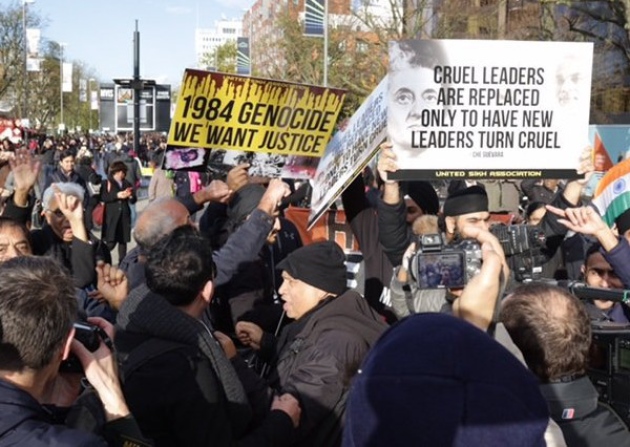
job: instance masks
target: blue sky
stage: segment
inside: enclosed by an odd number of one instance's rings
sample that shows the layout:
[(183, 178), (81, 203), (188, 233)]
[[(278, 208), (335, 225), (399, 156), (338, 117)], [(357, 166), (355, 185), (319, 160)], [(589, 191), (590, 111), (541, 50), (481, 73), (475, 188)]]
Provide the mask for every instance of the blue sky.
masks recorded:
[[(133, 74), (133, 34), (137, 18), (140, 34), (140, 76), (146, 79), (154, 79), (161, 83), (180, 84), (185, 67), (193, 67), (195, 62), (194, 39), (195, 26), (213, 27), (215, 21), (224, 18), (241, 18), (255, 0), (35, 0), (28, 8), (37, 12), (47, 22), (42, 31), (42, 38), (65, 43), (64, 60), (81, 60), (94, 70), (96, 77), (103, 82), (109, 82), (114, 78), (131, 78)], [(0, 9), (11, 5), (22, 5), (21, 0), (0, 0)]]

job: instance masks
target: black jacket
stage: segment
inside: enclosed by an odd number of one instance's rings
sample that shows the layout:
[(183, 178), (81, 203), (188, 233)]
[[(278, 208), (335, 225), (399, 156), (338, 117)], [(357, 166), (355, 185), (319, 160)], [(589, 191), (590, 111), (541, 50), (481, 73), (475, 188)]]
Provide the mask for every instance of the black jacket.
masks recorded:
[(391, 312), (386, 308), (381, 299), (384, 289), (389, 286), (392, 277), (393, 267), (378, 238), (379, 230), (379, 224), (376, 210), (370, 206), (366, 196), (362, 177), (358, 176), (342, 194), (342, 200), (347, 219), (358, 242), (363, 258), (365, 274), (364, 295), (369, 304), (380, 313), (385, 314), (391, 318)]
[[(142, 285), (133, 290), (121, 308), (117, 319), (118, 329), (115, 340), (121, 366), (120, 371), (124, 383), (123, 390), (129, 406), (145, 435), (153, 440), (157, 446), (237, 446), (236, 440), (244, 435), (250, 420), (250, 410), (245, 393), (234, 371), (218, 343), (203, 324), (167, 303), (163, 298), (150, 292), (146, 286)], [(264, 427), (240, 442), (239, 446), (271, 446), (282, 445), (281, 439), (276, 436), (284, 430), (274, 430)], [(291, 420), (283, 413), (275, 410), (273, 423), (292, 430)]]
[[(111, 177), (101, 185), (101, 200), (105, 205), (104, 222), (102, 230), (102, 240), (109, 242), (114, 242), (125, 243), (131, 241), (131, 210), (128, 204), (136, 202), (135, 190), (130, 182), (125, 179), (122, 183), (122, 187)], [(131, 196), (127, 199), (118, 199), (117, 194), (128, 188), (132, 188), (133, 192)]]
[(541, 391), (549, 406), (551, 418), (559, 425), (563, 433), (567, 445), (571, 447), (596, 447), (605, 446), (626, 447), (630, 446), (630, 433), (626, 425), (613, 409), (602, 403), (598, 402), (598, 393), (588, 377), (583, 377), (577, 380), (566, 383), (541, 384)]
[[(268, 380), (270, 387), (278, 393), (291, 393), (299, 399), (302, 410), (296, 446), (305, 447), (329, 447), (341, 445), (342, 423), (351, 380), (356, 373), (365, 355), (387, 326), (370, 307), (364, 298), (355, 291), (350, 290), (337, 297), (325, 300), (304, 316), (283, 329), (275, 345), (276, 356), (272, 361), (272, 372)], [(240, 368), (238, 372), (248, 391), (256, 388), (256, 381), (260, 379), (248, 370)]]
[(87, 188), (86, 184), (79, 174), (75, 171), (71, 172), (68, 176), (66, 175), (57, 167), (46, 180), (44, 190), (49, 187), (53, 183), (65, 183), (70, 182), (79, 184), (86, 192), (87, 196)]
[(49, 446), (53, 445), (62, 447), (103, 446), (123, 446), (130, 447), (148, 445), (138, 440), (142, 437), (133, 418), (118, 419), (105, 424), (103, 433), (107, 440), (94, 434), (65, 426), (60, 422), (53, 411), (41, 405), (28, 393), (7, 382), (0, 380), (0, 447), (17, 445), (32, 447)]

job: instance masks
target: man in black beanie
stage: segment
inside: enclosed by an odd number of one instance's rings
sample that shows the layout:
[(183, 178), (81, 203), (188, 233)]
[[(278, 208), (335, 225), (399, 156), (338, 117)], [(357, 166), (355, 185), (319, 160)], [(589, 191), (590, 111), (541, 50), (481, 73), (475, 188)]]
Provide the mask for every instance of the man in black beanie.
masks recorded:
[[(237, 322), (237, 334), (241, 342), (259, 350), (261, 358), (270, 358), (271, 370), (267, 380), (269, 387), (268, 400), (275, 393), (290, 393), (299, 400), (302, 411), (296, 444), (302, 447), (318, 446), (322, 447), (337, 446), (341, 444), (342, 422), (350, 382), (367, 352), (384, 330), (386, 326), (358, 292), (346, 289), (345, 255), (335, 242), (325, 241), (305, 246), (289, 254), (276, 268), (282, 270), (283, 283), (280, 289), (286, 315), (296, 320), (283, 328), (277, 340), (270, 334), (264, 332), (257, 326), (248, 322)], [(231, 341), (225, 337), (222, 341), (227, 355), (231, 358), (247, 390), (259, 388), (260, 378), (251, 372), (238, 357)]]

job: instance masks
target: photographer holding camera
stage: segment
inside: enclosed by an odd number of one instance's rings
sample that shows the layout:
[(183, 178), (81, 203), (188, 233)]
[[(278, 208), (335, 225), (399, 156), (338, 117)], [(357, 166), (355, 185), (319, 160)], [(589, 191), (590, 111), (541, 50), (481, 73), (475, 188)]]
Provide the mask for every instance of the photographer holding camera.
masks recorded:
[[(412, 232), (407, 223), (404, 208), (398, 206), (401, 201), (399, 183), (388, 178), (388, 174), (398, 171), (398, 164), (390, 143), (384, 143), (381, 147), (378, 162), (378, 172), (384, 183), (382, 199), (378, 199), (379, 239), (385, 252), (394, 266), (400, 265), (404, 253), (413, 239)], [(443, 217), (440, 221), (440, 226), (447, 244), (454, 240), (463, 226), (467, 225), (485, 229), (489, 228), (488, 222), (490, 217), (488, 209), (488, 198), (484, 189), (477, 185), (457, 190), (447, 196), (443, 209)]]
[[(142, 435), (125, 402), (118, 378), (115, 357), (103, 341), (93, 353), (75, 339), (73, 323), (76, 319), (77, 305), (72, 279), (51, 258), (20, 256), (0, 264), (0, 346), (0, 446), (16, 445), (41, 446), (46, 445), (73, 446), (82, 445), (145, 446)], [(71, 352), (79, 359), (87, 379), (98, 395), (102, 408), (85, 418), (88, 407), (72, 408), (80, 394), (83, 374), (59, 373), (60, 367)], [(93, 318), (88, 321), (106, 333), (108, 338), (113, 338), (113, 327), (103, 319)], [(73, 427), (86, 426), (89, 420), (103, 420), (104, 425), (94, 428), (94, 433)], [(89, 403), (90, 393), (81, 395), (81, 400)]]
[[(484, 189), (477, 185), (453, 192), (445, 201), (441, 228), (445, 230), (443, 234), (434, 230), (430, 235), (426, 231), (422, 237), (408, 246), (392, 281), (392, 301), (397, 303), (394, 307), (401, 317), (405, 308), (399, 305), (400, 295), (404, 295), (409, 313), (429, 311), (449, 310), (451, 303), (472, 276), (479, 271), (481, 260), (480, 244), (484, 241), (492, 244), (505, 265), (504, 282), (508, 279), (509, 270), (506, 263), (503, 249), (495, 236), (490, 233), (488, 225), (489, 214), (488, 209), (488, 199)], [(387, 239), (387, 235), (381, 232), (379, 237)], [(484, 240), (475, 241), (479, 236)]]
[[(561, 253), (559, 249), (567, 233), (567, 228), (558, 222), (558, 216), (547, 213), (537, 226), (512, 225), (507, 227), (503, 226), (494, 226), (492, 231), (501, 241), (510, 266), (519, 281), (544, 277), (554, 278), (563, 266)], [(385, 182), (382, 200), (379, 201), (379, 238), (384, 249), (393, 265), (400, 265), (404, 254), (414, 237), (396, 207), (400, 200), (397, 182), (386, 178), (388, 173), (398, 171), (398, 166), (395, 155), (388, 144), (383, 144), (381, 150), (377, 169)], [(448, 196), (444, 204), (440, 225), (444, 235), (445, 245), (468, 237), (460, 231), (464, 224), (488, 230), (490, 217), (487, 193), (478, 185), (455, 191)], [(579, 205), (583, 189), (593, 172), (590, 147), (586, 147), (581, 153), (577, 174), (584, 174), (584, 179), (571, 180), (561, 194), (556, 195), (552, 204), (559, 209), (565, 209)]]

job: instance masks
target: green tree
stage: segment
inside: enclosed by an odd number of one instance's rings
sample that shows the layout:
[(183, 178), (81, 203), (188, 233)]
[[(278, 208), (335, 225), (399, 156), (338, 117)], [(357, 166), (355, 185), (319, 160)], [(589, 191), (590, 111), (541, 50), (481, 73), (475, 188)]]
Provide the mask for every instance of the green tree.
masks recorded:
[[(281, 32), (265, 38), (254, 39), (252, 49), (254, 60), (253, 69), (254, 75), (304, 84), (323, 85), (324, 42), (322, 38), (304, 36), (302, 24), (294, 18), (293, 14), (288, 10), (281, 14), (276, 21), (277, 27)], [(351, 23), (338, 24), (329, 30), (328, 55), (328, 86), (348, 89), (342, 117), (351, 115), (386, 74), (386, 60), (376, 52), (371, 50), (367, 33), (357, 32)]]
[(591, 123), (598, 124), (627, 122), (626, 114), (630, 109), (630, 39), (628, 33), (630, 26), (628, 19), (629, 11), (627, 2), (623, 0), (599, 1), (559, 1), (549, 0), (541, 3), (541, 27), (546, 40), (589, 42), (594, 42), (594, 54), (591, 103)]
[(215, 48), (214, 52), (207, 53), (203, 56), (201, 61), (203, 65), (217, 71), (227, 73), (236, 73), (237, 55), (237, 46), (236, 41), (229, 41)]
[[(32, 126), (44, 129), (53, 129), (60, 122), (61, 94), (61, 56), (59, 43), (42, 38), (40, 42), (40, 71), (27, 73), (25, 65), (25, 40), (23, 21), (23, 11), (21, 2), (14, 1), (6, 8), (0, 11), (0, 102), (7, 106), (15, 117), (23, 117), (25, 100), (27, 105), (27, 113)], [(81, 61), (70, 61), (65, 58), (64, 62), (73, 62), (73, 93), (64, 93), (64, 120), (69, 128), (80, 126), (84, 130), (90, 127), (89, 97), (87, 102), (79, 102), (79, 79), (96, 78), (94, 72)], [(35, 11), (29, 10), (26, 16), (28, 28), (43, 28), (44, 21)]]
[[(20, 2), (14, 1), (7, 7), (0, 11), (0, 102), (16, 107), (18, 116), (22, 116), (24, 100), (24, 88), (23, 81), (25, 76), (31, 73), (26, 73), (25, 60), (25, 38), (23, 9)], [(29, 12), (26, 16), (26, 28), (39, 28), (43, 25), (41, 18), (35, 13)]]

